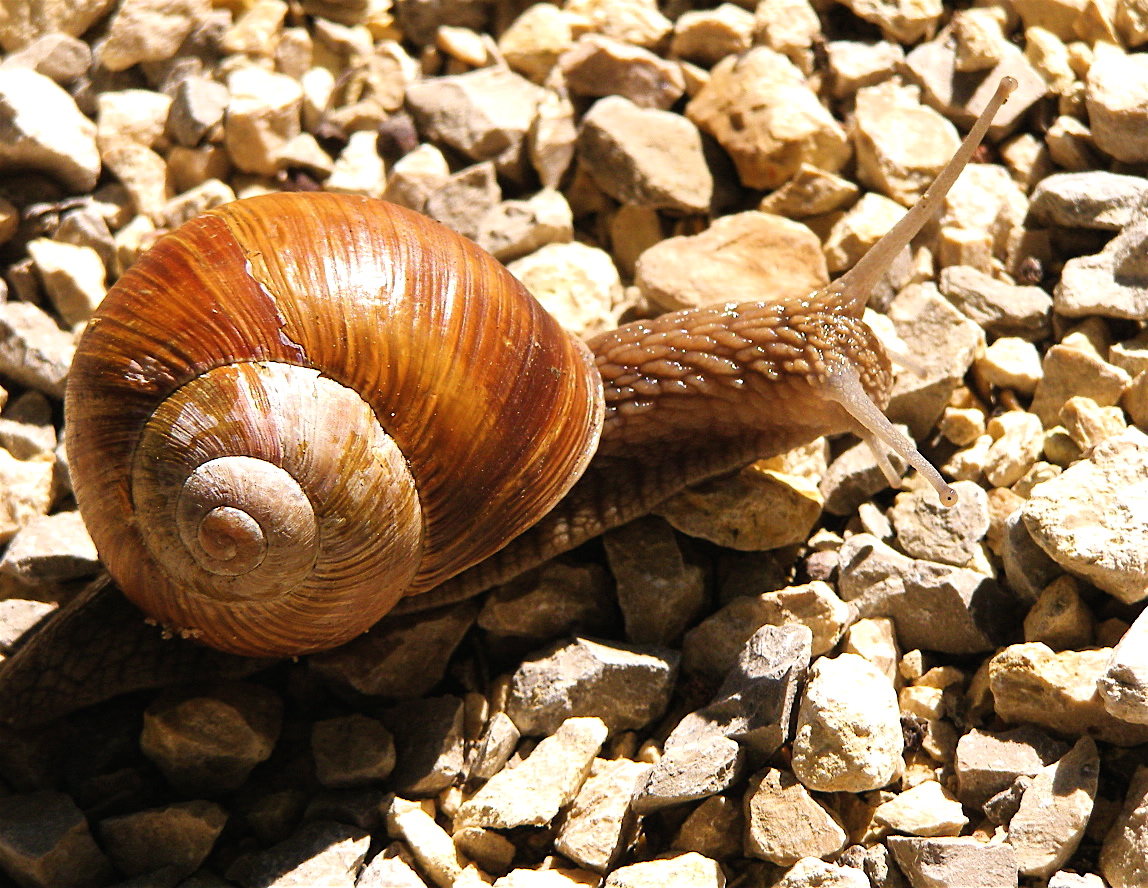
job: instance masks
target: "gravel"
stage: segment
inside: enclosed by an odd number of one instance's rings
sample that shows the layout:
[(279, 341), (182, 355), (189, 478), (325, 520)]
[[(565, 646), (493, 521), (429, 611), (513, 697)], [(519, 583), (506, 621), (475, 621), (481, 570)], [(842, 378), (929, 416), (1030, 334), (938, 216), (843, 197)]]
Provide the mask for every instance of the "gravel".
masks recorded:
[(1148, 367), (1145, 245), (1148, 240), (1148, 31), (1142, 3), (1013, 0), (952, 12), (950, 3), (782, 0), (704, 8), (642, 0), (569, 0), (559, 5), (446, 0), (250, 0), (9, 0), (0, 19), (0, 648), (9, 655), (100, 569), (68, 485), (61, 400), (76, 338), (109, 286), (160, 234), (212, 206), (265, 191), (319, 189), (388, 198), (461, 230), (504, 261), (563, 324), (582, 335), (678, 307), (813, 289), (849, 266), (912, 205), (1005, 73), (1020, 82), (943, 211), (875, 292), (870, 323), (903, 364), (888, 411), (962, 489), (959, 508), (943, 513), (913, 475), (902, 493), (890, 491), (868, 452), (846, 438), (815, 444), (677, 498), (647, 518), (476, 601), (388, 622), (342, 648), (233, 681), (130, 695), (0, 741), (0, 886), (481, 886), (792, 886), (1142, 888), (1148, 883), (1148, 496)]

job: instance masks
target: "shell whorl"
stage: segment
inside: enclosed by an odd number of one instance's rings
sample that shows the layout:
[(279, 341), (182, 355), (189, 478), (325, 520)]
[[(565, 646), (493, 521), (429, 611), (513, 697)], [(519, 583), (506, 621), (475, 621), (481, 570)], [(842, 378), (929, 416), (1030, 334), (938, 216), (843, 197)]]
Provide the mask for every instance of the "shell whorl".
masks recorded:
[(80, 343), (66, 398), (68, 445), (76, 496), (101, 556), (126, 594), (159, 622), (225, 650), (252, 655), (284, 655), (330, 648), (366, 630), (403, 595), (420, 593), (490, 554), (540, 518), (580, 476), (595, 449), (603, 415), (601, 385), (585, 347), (560, 328), (494, 259), (432, 221), (377, 201), (333, 195), (271, 195), (222, 206), (165, 237), (112, 290)]

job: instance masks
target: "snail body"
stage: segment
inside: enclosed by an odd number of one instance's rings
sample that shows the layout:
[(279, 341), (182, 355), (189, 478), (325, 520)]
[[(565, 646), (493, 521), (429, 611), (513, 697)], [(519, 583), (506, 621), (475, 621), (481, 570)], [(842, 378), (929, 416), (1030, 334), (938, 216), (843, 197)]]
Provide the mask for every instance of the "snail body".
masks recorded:
[[(130, 599), (165, 627), (227, 652), (268, 658), (330, 648), (364, 631), (389, 609), (411, 610), (475, 594), (645, 512), (684, 487), (827, 434), (852, 431), (869, 443), (891, 483), (898, 483), (886, 452), (896, 450), (951, 504), (954, 492), (882, 413), (892, 385), (891, 359), (861, 317), (869, 294), (900, 251), (935, 213), (1015, 83), (1006, 77), (957, 152), (917, 205), (842, 278), (803, 299), (732, 304), (675, 312), (602, 334), (585, 345), (562, 329), (494, 259), (432, 221), (379, 201), (326, 194), (264, 196), (219, 207), (163, 238), (111, 289), (78, 346), (66, 397), (67, 443), (76, 498), (109, 573)], [(164, 645), (109, 600), (115, 587), (93, 587), (0, 667), (0, 720), (40, 720), (124, 691), (199, 675), (204, 660), (186, 645)], [(232, 657), (218, 671), (234, 674), (250, 668)]]

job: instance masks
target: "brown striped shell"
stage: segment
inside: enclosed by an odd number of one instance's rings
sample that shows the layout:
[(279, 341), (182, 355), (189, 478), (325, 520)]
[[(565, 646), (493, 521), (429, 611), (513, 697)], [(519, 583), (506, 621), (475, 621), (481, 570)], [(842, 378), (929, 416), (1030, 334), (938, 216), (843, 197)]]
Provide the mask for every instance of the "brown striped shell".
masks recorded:
[(596, 447), (603, 416), (601, 385), (586, 348), (553, 320), (500, 264), (469, 242), (424, 217), (384, 203), (350, 196), (278, 194), (237, 201), (198, 217), (162, 239), (112, 288), (79, 344), (66, 395), (67, 443), (75, 495), (101, 557), (127, 596), (159, 622), (226, 651), (259, 656), (298, 654), (335, 646), (368, 629), (403, 596), (423, 592), (496, 551), (547, 512), (583, 472)]

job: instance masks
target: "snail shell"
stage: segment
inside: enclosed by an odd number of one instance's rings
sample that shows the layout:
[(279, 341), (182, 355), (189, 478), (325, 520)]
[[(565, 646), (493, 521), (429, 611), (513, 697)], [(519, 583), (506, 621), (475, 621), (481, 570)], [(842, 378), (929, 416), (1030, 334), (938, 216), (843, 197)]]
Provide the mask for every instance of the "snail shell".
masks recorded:
[(330, 194), (275, 194), (234, 202), (198, 217), (159, 241), (112, 288), (80, 342), (66, 392), (67, 443), (76, 498), (103, 560), (127, 596), (159, 622), (226, 651), (257, 656), (292, 655), (333, 647), (368, 629), (403, 596), (423, 592), (489, 555), (543, 516), (582, 474), (596, 447), (603, 420), (602, 386), (586, 347), (560, 327), (503, 267), (473, 244), (418, 214), (370, 199)]

